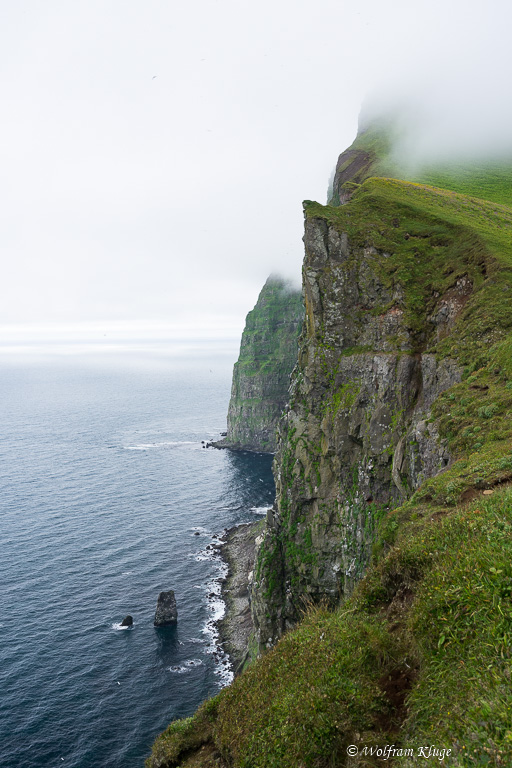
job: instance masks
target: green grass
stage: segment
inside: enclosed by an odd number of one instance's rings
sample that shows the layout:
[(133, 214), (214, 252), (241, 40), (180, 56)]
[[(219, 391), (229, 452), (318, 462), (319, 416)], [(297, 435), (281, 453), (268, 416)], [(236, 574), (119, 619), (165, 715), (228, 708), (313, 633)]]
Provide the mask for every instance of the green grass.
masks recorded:
[[(471, 158), (464, 160), (424, 164), (415, 169), (409, 167), (401, 161), (394, 148), (399, 146), (399, 128), (390, 122), (379, 125), (375, 123), (359, 134), (349, 149), (369, 153), (370, 161), (353, 181), (360, 183), (370, 177), (387, 177), (425, 184), (498, 203), (512, 206), (512, 160), (509, 156), (501, 159), (476, 160)], [(349, 165), (350, 161), (346, 161), (345, 166)]]
[[(431, 479), (421, 487), (414, 498), (436, 504), (457, 504), (471, 488), (487, 488), (512, 477), (512, 237), (512, 210), (489, 202), (412, 183), (388, 179), (368, 179), (359, 189), (348, 204), (340, 208), (313, 203), (306, 206), (306, 215), (325, 219), (349, 236), (355, 247), (373, 247), (389, 255), (374, 257), (374, 266), (388, 286), (401, 285), (404, 289), (404, 309), (409, 327), (416, 333), (417, 352), (429, 352), (455, 359), (466, 368), (464, 381), (444, 393), (434, 405), (432, 416), (455, 461), (448, 470)], [(461, 277), (469, 277), (473, 285), (473, 291), (458, 320), (444, 339), (438, 339), (433, 325), (429, 320), (439, 300)]]
[[(404, 309), (409, 327), (416, 333), (418, 349), (433, 351), (459, 359), (464, 364), (474, 363), (483, 352), (482, 365), (490, 346), (504, 339), (512, 324), (512, 209), (456, 193), (392, 179), (370, 178), (362, 184), (349, 203), (341, 207), (306, 202), (306, 216), (324, 218), (341, 232), (348, 233), (351, 244), (356, 247), (372, 247), (388, 254), (388, 258), (374, 257), (373, 265), (385, 284), (391, 287), (399, 285), (404, 289)], [(434, 342), (426, 336), (433, 326), (429, 319), (439, 298), (455, 285), (457, 278), (470, 277), (475, 290), (459, 324), (445, 340)]]
[[(425, 483), (403, 506), (379, 517), (371, 565), (350, 599), (333, 610), (307, 607), (302, 622), (191, 719), (173, 724), (156, 742), (147, 768), (218, 766), (231, 768), (326, 768), (383, 764), (367, 756), (347, 762), (347, 745), (372, 747), (393, 744), (403, 749), (431, 745), (452, 751), (440, 764), (460, 768), (512, 765), (512, 487), (512, 309), (512, 211), (503, 205), (451, 191), (393, 179), (371, 178), (358, 187), (349, 203), (341, 207), (306, 204), (306, 216), (321, 217), (349, 235), (352, 246), (365, 248), (386, 285), (404, 287), (403, 307), (418, 352), (454, 358), (465, 368), (462, 382), (444, 392), (434, 405), (431, 418), (454, 458), (449, 468)], [(461, 277), (469, 277), (474, 288), (455, 325), (440, 339), (429, 316)], [(352, 393), (339, 390), (325, 408), (349, 407)], [(377, 136), (366, 136), (366, 151), (384, 152)], [(401, 756), (394, 764), (411, 768), (424, 760)], [(371, 255), (371, 247), (388, 256)]]
[[(414, 748), (430, 743), (452, 750), (452, 759), (444, 764), (460, 766), (509, 765), (512, 758), (512, 492), (508, 487), (455, 510), (418, 507), (392, 513), (401, 520), (394, 546), (372, 566), (351, 599), (333, 613), (320, 608), (310, 609), (298, 629), (288, 633), (274, 649), (256, 662), (230, 686), (191, 719), (174, 724), (154, 745), (158, 755), (167, 750), (168, 762), (148, 762), (149, 767), (187, 765), (185, 756), (207, 742), (215, 747), (223, 765), (257, 768), (315, 768), (346, 765), (346, 749), (349, 744)], [(405, 757), (400, 766), (417, 765)]]
[[(271, 276), (264, 285), (254, 309), (248, 312), (238, 361), (235, 365), (235, 377), (242, 376), (246, 378), (262, 376), (270, 379), (276, 377), (287, 378), (295, 362), (296, 354), (296, 340), (300, 331), (303, 308), (301, 291), (290, 287), (289, 283), (279, 277)], [(278, 386), (279, 393), (283, 388)]]
[(512, 163), (508, 162), (504, 164), (493, 161), (487, 161), (480, 164), (475, 163), (461, 164), (448, 164), (443, 167), (424, 168), (417, 174), (408, 175), (409, 180), (427, 184), (455, 191), (470, 196), (494, 202), (512, 206)]
[(402, 741), (411, 744), (434, 743), (453, 747), (457, 756), (455, 765), (508, 765), (512, 755), (512, 689), (509, 682), (512, 665), (512, 490), (505, 488), (488, 497), (483, 496), (450, 514), (447, 509), (413, 506), (407, 511), (408, 523), (402, 518), (394, 547), (361, 585), (357, 598), (364, 600), (368, 608), (388, 604), (398, 588), (410, 592), (410, 606), (405, 610), (403, 625), (418, 665), (418, 676), (408, 697), (408, 713), (404, 723)]

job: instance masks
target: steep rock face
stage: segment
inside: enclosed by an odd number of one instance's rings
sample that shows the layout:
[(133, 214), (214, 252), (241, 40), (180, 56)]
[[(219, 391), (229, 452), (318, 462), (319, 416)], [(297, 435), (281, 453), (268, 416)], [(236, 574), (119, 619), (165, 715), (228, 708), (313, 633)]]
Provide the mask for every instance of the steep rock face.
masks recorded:
[(370, 152), (358, 149), (347, 149), (338, 158), (334, 175), (330, 197), (331, 203), (337, 205), (342, 204), (350, 198), (351, 191), (355, 185), (360, 183), (370, 175), (371, 169), (374, 162), (374, 158)]
[[(280, 423), (278, 452), (275, 459), (276, 505), (268, 514), (266, 530), (260, 538), (252, 592), (252, 608), (261, 646), (271, 646), (279, 635), (298, 621), (306, 603), (327, 600), (334, 603), (351, 592), (369, 561), (373, 536), (379, 518), (406, 499), (425, 480), (439, 473), (451, 462), (445, 441), (440, 439), (436, 423), (430, 419), (431, 407), (441, 393), (461, 380), (462, 368), (452, 357), (437, 358), (430, 348), (448, 335), (473, 291), (472, 266), (461, 261), (456, 267), (467, 274), (453, 272), (444, 291), (430, 290), (428, 303), (410, 299), (415, 284), (406, 276), (400, 282), (391, 254), (366, 241), (351, 240), (336, 224), (319, 216), (307, 215), (304, 241), (306, 253), (303, 272), (306, 318), (299, 350), (299, 363), (294, 373), (289, 404)], [(424, 274), (413, 279), (426, 281)]]
[(239, 358), (234, 367), (231, 396), (228, 413), (227, 437), (217, 446), (273, 453), (276, 449), (276, 433), (277, 423), (287, 401), (291, 372), (296, 363), (298, 339), (304, 313), (301, 293), (288, 282), (277, 276), (270, 276), (266, 282), (252, 311), (248, 313), (242, 338)]

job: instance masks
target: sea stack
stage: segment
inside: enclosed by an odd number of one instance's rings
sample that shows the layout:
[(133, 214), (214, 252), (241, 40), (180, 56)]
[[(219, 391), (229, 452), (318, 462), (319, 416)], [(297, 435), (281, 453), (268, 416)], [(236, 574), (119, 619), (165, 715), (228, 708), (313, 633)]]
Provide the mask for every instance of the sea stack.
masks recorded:
[(177, 620), (177, 609), (174, 591), (170, 590), (168, 591), (164, 591), (159, 594), (155, 613), (154, 626), (161, 627), (176, 624)]

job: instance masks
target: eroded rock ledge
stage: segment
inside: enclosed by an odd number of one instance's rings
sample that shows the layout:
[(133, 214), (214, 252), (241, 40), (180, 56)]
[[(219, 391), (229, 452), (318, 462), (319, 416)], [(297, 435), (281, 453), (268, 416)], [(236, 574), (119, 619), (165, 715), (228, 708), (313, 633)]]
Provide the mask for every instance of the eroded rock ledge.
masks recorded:
[(225, 650), (231, 658), (235, 675), (242, 669), (250, 653), (250, 641), (254, 631), (254, 626), (251, 614), (249, 584), (252, 578), (253, 571), (257, 536), (262, 532), (263, 520), (252, 523), (244, 524), (232, 528), (227, 532), (225, 541), (220, 548), (220, 555), (228, 565), (228, 574), (222, 586), (221, 594), (226, 604), (226, 615), (218, 622), (219, 633)]

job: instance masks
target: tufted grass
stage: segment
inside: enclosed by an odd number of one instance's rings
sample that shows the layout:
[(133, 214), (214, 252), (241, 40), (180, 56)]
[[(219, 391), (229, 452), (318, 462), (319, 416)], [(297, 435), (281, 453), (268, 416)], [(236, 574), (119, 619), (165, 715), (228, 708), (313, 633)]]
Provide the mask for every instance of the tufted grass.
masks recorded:
[[(288, 633), (274, 649), (251, 665), (235, 682), (188, 720), (175, 723), (157, 740), (147, 768), (209, 764), (212, 748), (220, 765), (259, 768), (312, 768), (347, 765), (347, 745), (418, 747), (429, 743), (452, 750), (452, 760), (444, 764), (457, 766), (510, 765), (512, 754), (512, 489), (502, 488), (455, 509), (418, 507), (409, 510), (392, 547), (373, 564), (351, 599), (333, 613), (321, 608), (310, 608), (298, 628)], [(210, 746), (203, 763), (197, 761), (203, 746)], [(416, 765), (405, 758), (399, 765)]]
[[(380, 519), (371, 565), (351, 598), (334, 610), (306, 607), (302, 622), (189, 720), (173, 724), (156, 742), (146, 768), (211, 768), (339, 768), (383, 764), (365, 755), (347, 759), (347, 745), (413, 748), (432, 744), (452, 752), (441, 764), (458, 768), (512, 765), (512, 313), (512, 210), (494, 203), (431, 187), (387, 179), (369, 179), (357, 189), (351, 201), (341, 208), (308, 203), (305, 215), (324, 218), (348, 233), (353, 244), (386, 252), (389, 257), (380, 260), (383, 279), (405, 286), (404, 307), (411, 329), (416, 330), (417, 351), (456, 358), (465, 368), (463, 381), (440, 396), (431, 416), (455, 458), (450, 467), (423, 485), (407, 503)], [(438, 339), (428, 317), (437, 299), (465, 275), (472, 279), (474, 290), (448, 337)], [(394, 762), (404, 768), (418, 765), (418, 758), (401, 757)]]

